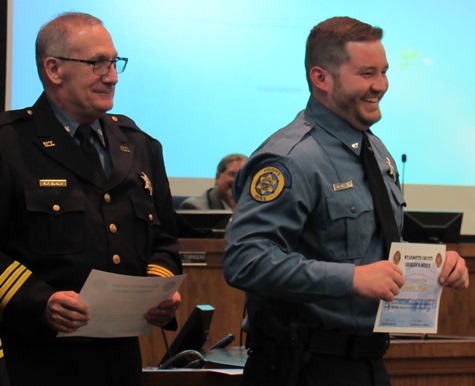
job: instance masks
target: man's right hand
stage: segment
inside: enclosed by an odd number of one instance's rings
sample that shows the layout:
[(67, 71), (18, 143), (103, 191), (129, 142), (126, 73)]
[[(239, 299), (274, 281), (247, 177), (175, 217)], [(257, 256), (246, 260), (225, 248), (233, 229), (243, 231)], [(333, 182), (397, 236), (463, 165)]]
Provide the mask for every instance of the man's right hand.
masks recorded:
[(78, 300), (78, 293), (71, 291), (60, 291), (53, 294), (49, 299), (46, 308), (46, 320), (50, 327), (57, 332), (70, 333), (87, 324), (89, 319), (89, 309), (87, 305)]
[(374, 299), (381, 299), (386, 301), (390, 301), (394, 300), (395, 296), (399, 294), (401, 288), (404, 284), (404, 280), (401, 269), (391, 262), (384, 260), (372, 264), (355, 267), (353, 283), (353, 292), (364, 297)]

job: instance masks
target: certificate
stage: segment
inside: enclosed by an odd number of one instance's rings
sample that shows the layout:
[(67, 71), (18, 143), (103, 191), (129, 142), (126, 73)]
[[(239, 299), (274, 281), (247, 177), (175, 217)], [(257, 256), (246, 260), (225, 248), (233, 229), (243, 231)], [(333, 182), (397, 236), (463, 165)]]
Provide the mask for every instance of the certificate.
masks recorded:
[(379, 306), (374, 327), (374, 332), (402, 333), (437, 333), (437, 327), (440, 299), (443, 287), (439, 284), (439, 277), (445, 258), (445, 245), (436, 244), (392, 243), (389, 259), (402, 269), (405, 282), (400, 292), (392, 302), (381, 300)]
[(57, 337), (70, 337), (74, 336), (107, 338), (114, 337), (126, 337), (146, 335), (150, 332), (152, 326), (145, 320), (144, 315), (148, 309), (156, 306), (161, 302), (170, 298), (178, 289), (186, 275), (181, 275), (170, 277), (140, 277), (115, 274), (96, 270), (92, 270), (79, 294), (79, 300), (87, 304), (90, 310), (90, 318), (88, 324), (71, 333), (60, 333)]

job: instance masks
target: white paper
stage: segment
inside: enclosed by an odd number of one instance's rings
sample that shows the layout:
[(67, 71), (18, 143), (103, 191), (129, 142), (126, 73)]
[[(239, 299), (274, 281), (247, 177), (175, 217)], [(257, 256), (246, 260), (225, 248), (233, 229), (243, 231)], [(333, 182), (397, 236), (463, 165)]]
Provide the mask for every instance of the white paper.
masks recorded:
[(92, 270), (79, 294), (79, 299), (90, 307), (90, 318), (88, 324), (71, 333), (61, 333), (57, 336), (66, 337), (78, 336), (87, 337), (99, 337), (103, 338), (114, 337), (126, 337), (147, 335), (150, 331), (152, 326), (146, 322), (144, 315), (147, 310), (170, 298), (178, 289), (186, 275), (181, 275), (170, 277), (140, 277), (115, 274), (96, 270)]
[(437, 329), (440, 299), (443, 287), (439, 284), (439, 277), (445, 258), (445, 245), (436, 244), (392, 243), (389, 259), (399, 266), (403, 272), (405, 283), (393, 302), (380, 301), (374, 328), (374, 332), (403, 333), (437, 333)]

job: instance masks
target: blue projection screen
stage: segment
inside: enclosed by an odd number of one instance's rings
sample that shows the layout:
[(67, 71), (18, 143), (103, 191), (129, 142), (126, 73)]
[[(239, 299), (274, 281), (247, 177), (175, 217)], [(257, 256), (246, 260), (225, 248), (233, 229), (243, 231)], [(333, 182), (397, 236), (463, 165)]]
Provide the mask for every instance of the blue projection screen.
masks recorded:
[(390, 87), (382, 102), (382, 119), (372, 129), (387, 145), (402, 171), (401, 156), (406, 155), (404, 182), (410, 184), (474, 187), (475, 144), (475, 118), (474, 99), (475, 72), (472, 68), (475, 54), (473, 47), (475, 4), (472, 0), (443, 1), (437, 0), (403, 0), (395, 2), (334, 0), (330, 2), (314, 0), (198, 0), (155, 1), (89, 0), (75, 1), (53, 0), (10, 0), (12, 5), (12, 27), (10, 109), (32, 106), (41, 91), (34, 60), (34, 42), (40, 26), (63, 11), (81, 11), (91, 13), (103, 20), (113, 39), (120, 56), (129, 57), (129, 65), (117, 84), (114, 112), (129, 115), (144, 130), (163, 143), (167, 171), (170, 177), (213, 178), (218, 160), (228, 153), (240, 152), (248, 155), (271, 133), (287, 124), (305, 105), (309, 96), (304, 67), (305, 42), (311, 27), (330, 16), (346, 15), (384, 28), (384, 42), (390, 67), (388, 74)]

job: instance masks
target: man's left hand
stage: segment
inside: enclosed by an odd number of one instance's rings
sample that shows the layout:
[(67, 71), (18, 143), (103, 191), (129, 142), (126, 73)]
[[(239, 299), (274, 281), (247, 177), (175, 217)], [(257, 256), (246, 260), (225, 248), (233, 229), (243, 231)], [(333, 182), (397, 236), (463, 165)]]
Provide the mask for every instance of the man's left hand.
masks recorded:
[(469, 284), (469, 276), (465, 261), (457, 252), (453, 251), (447, 251), (444, 265), (443, 265), (439, 280), (443, 286), (452, 288), (457, 289), (464, 289), (468, 288)]
[(177, 310), (181, 303), (181, 297), (179, 292), (175, 292), (170, 299), (164, 301), (157, 306), (152, 308), (148, 310), (144, 316), (147, 322), (155, 326), (162, 327), (168, 324), (175, 316)]

